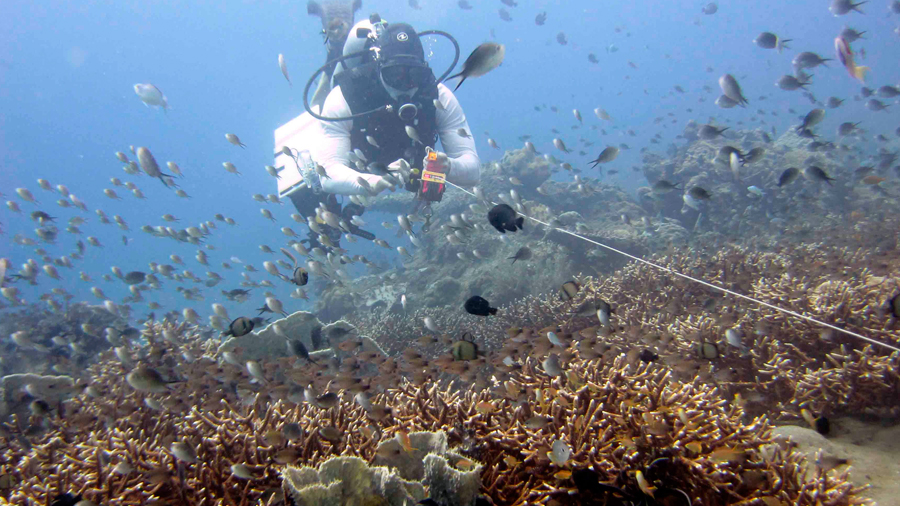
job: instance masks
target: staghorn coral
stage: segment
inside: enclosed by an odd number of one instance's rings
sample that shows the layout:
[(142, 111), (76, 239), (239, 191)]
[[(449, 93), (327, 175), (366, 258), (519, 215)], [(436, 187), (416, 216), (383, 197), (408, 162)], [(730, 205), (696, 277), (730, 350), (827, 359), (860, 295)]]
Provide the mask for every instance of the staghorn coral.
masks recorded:
[[(727, 407), (712, 386), (674, 381), (667, 370), (650, 364), (632, 368), (620, 357), (610, 364), (572, 360), (567, 377), (551, 380), (530, 362), (496, 389), (506, 394), (494, 396), (491, 392), (402, 385), (375, 398), (394, 409), (392, 418), (378, 428), (386, 437), (400, 428), (428, 430), (445, 429), (460, 453), (484, 460), (483, 491), (497, 504), (537, 503), (566, 489), (566, 480), (554, 477), (557, 469), (545, 455), (553, 439), (565, 439), (574, 451), (566, 467), (590, 467), (606, 480), (637, 491), (632, 471), (642, 470), (653, 484), (678, 487), (707, 504), (733, 504), (756, 497), (777, 497), (785, 504), (807, 504), (815, 494), (836, 504), (862, 504), (844, 475), (833, 475), (808, 483), (791, 467), (802, 459), (788, 448), (766, 456), (760, 448), (772, 442), (765, 416), (745, 425), (740, 407)], [(105, 504), (163, 504), (175, 500), (182, 504), (239, 504), (243, 496), (276, 502), (279, 463), (291, 460), (314, 466), (333, 455), (354, 455), (370, 460), (377, 450), (363, 428), (370, 424), (361, 407), (345, 403), (326, 412), (310, 406), (276, 402), (264, 408), (258, 403), (243, 413), (226, 402), (218, 409), (155, 413), (139, 405), (138, 394), (119, 392), (116, 405), (128, 414), (87, 425), (100, 437), (81, 431), (67, 434), (71, 442), (54, 436), (36, 445), (33, 454), (17, 455), (22, 484), (8, 499), (15, 504), (32, 504), (56, 490), (72, 490)], [(280, 448), (262, 442), (262, 431), (295, 420), (304, 427), (305, 438)], [(173, 458), (167, 450), (173, 440), (186, 440), (197, 446), (198, 463), (185, 464)], [(253, 481), (238, 480), (227, 471), (231, 463), (245, 463), (254, 475)], [(341, 434), (340, 440), (324, 441), (316, 429), (332, 422)], [(127, 460), (137, 470), (123, 477), (109, 471), (114, 463)], [(519, 406), (511, 388), (540, 394), (538, 399)], [(752, 470), (763, 475), (756, 487), (749, 487), (741, 475)], [(525, 421), (534, 416), (547, 417), (546, 427), (527, 429)], [(663, 467), (658, 463), (660, 458), (671, 462)], [(725, 458), (716, 452), (727, 447)], [(86, 404), (81, 407), (89, 411), (97, 408)]]
[[(300, 463), (314, 468), (335, 455), (355, 456), (372, 462), (382, 442), (404, 431), (446, 431), (458, 467), (473, 459), (484, 463), (481, 492), (497, 504), (535, 504), (566, 493), (572, 485), (546, 455), (553, 441), (563, 439), (573, 451), (563, 468), (590, 468), (602, 480), (639, 495), (635, 472), (642, 471), (653, 486), (678, 488), (706, 504), (751, 504), (752, 498), (774, 497), (783, 504), (812, 504), (816, 496), (836, 505), (862, 504), (858, 489), (849, 484), (844, 472), (805, 478), (794, 469), (804, 459), (790, 449), (762, 450), (773, 442), (766, 416), (744, 423), (741, 406), (728, 406), (715, 387), (696, 381), (680, 383), (668, 368), (653, 364), (630, 365), (626, 357), (585, 360), (573, 353), (564, 358), (566, 374), (552, 379), (527, 357), (518, 369), (499, 374), (487, 389), (467, 388), (451, 383), (417, 386), (404, 381), (370, 397), (377, 406), (390, 407), (389, 414), (350, 402), (354, 387), (339, 396), (344, 400), (328, 409), (277, 397), (276, 387), (248, 383), (246, 373), (204, 358), (190, 367), (185, 385), (173, 384), (166, 394), (140, 394), (123, 384), (118, 363), (106, 360), (93, 370), (94, 386), (106, 392), (99, 400), (82, 396), (72, 401), (67, 418), (53, 421), (55, 432), (36, 439), (32, 451), (8, 441), (3, 465), (15, 468), (20, 484), (7, 498), (11, 504), (38, 504), (57, 491), (71, 491), (102, 504), (240, 504), (247, 500), (279, 504), (281, 466)], [(196, 462), (183, 462), (168, 449), (178, 440), (196, 448)], [(303, 435), (290, 442), (276, 435), (289, 423), (299, 423)], [(206, 386), (210, 381), (234, 381), (240, 384), (234, 392)], [(228, 469), (235, 464), (245, 464), (253, 479), (239, 478)], [(157, 367), (163, 367), (166, 353), (145, 359)], [(158, 399), (165, 408), (160, 412), (150, 408), (146, 398)], [(296, 378), (298, 385), (317, 374), (311, 371)], [(176, 351), (170, 342), (154, 342), (154, 346)], [(284, 358), (276, 364), (298, 374)], [(123, 461), (132, 470), (115, 471)], [(255, 390), (236, 397), (240, 389)], [(535, 416), (544, 422), (533, 426)]]
[[(443, 335), (454, 337), (469, 331), (480, 345), (492, 350), (500, 347), (508, 327), (542, 328), (561, 324), (578, 340), (597, 340), (598, 333), (612, 353), (651, 347), (686, 380), (698, 375), (702, 380), (720, 385), (727, 394), (741, 393), (751, 412), (796, 418), (809, 399), (817, 399), (809, 408), (816, 413), (851, 414), (864, 404), (868, 411), (896, 417), (900, 413), (896, 401), (900, 388), (897, 379), (897, 360), (881, 348), (868, 349), (856, 339), (745, 301), (738, 301), (636, 262), (605, 279), (577, 278), (584, 288), (576, 300), (564, 301), (555, 296), (530, 296), (502, 307), (497, 316), (484, 319), (438, 309), (417, 312), (412, 318), (393, 314), (363, 315), (352, 320), (382, 343), (389, 354), (400, 354), (410, 343), (392, 336), (418, 336), (427, 331), (421, 323), (424, 316), (431, 316)], [(713, 253), (694, 251), (692, 255), (659, 256), (651, 259), (665, 267), (713, 281), (755, 298), (853, 330), (885, 343), (898, 345), (900, 338), (894, 319), (884, 310), (884, 303), (900, 289), (894, 279), (883, 276), (898, 264), (875, 251), (813, 244), (763, 253), (735, 245)], [(596, 298), (608, 301), (614, 306), (613, 328), (598, 329), (596, 317), (571, 315), (572, 309)], [(713, 361), (697, 359), (696, 346), (703, 341), (717, 344), (720, 356)], [(741, 336), (745, 352), (728, 345), (724, 337), (726, 329), (735, 329)], [(862, 353), (869, 359), (850, 361), (838, 357)], [(509, 355), (526, 354), (530, 351), (520, 346)], [(847, 385), (835, 390), (827, 384), (841, 381)], [(434, 351), (426, 345), (424, 352)]]
[[(286, 465), (317, 467), (333, 456), (355, 456), (374, 463), (379, 449), (404, 433), (444, 431), (448, 435), (449, 466), (461, 472), (481, 461), (481, 493), (499, 505), (561, 501), (588, 502), (567, 472), (588, 469), (598, 480), (639, 498), (638, 470), (652, 487), (681, 490), (704, 504), (863, 504), (862, 489), (851, 484), (846, 470), (801, 473), (805, 456), (773, 440), (770, 419), (796, 420), (801, 409), (830, 416), (857, 411), (897, 416), (898, 356), (753, 304), (729, 300), (643, 265), (633, 263), (607, 278), (578, 277), (582, 288), (572, 301), (553, 295), (529, 296), (502, 307), (497, 317), (484, 318), (433, 309), (406, 316), (374, 313), (350, 322), (383, 347), (380, 351), (341, 323), (327, 330), (342, 361), (333, 368), (288, 357), (261, 360), (262, 378), (252, 378), (245, 368), (215, 361), (217, 346), (192, 328), (167, 321), (149, 323), (142, 334), (148, 343), (130, 343), (130, 360), (156, 369), (170, 383), (166, 392), (140, 393), (123, 383), (129, 369), (109, 352), (80, 379), (96, 391), (66, 402), (66, 417), (45, 417), (49, 432), (29, 433), (16, 415), (0, 437), (2, 469), (14, 473), (19, 485), (2, 493), (11, 504), (43, 504), (58, 491), (72, 491), (101, 504), (240, 504), (245, 501), (275, 504), (282, 500), (280, 474)], [(811, 245), (759, 253), (737, 245), (712, 253), (703, 250), (655, 256), (658, 263), (894, 344), (900, 340), (883, 302), (897, 292), (897, 283), (886, 276), (899, 262), (876, 251)], [(447, 346), (463, 332), (471, 332), (484, 354), (469, 362), (453, 361)], [(601, 327), (590, 309), (600, 298), (613, 304), (612, 326)], [(179, 461), (170, 447), (178, 441), (196, 449), (197, 462)], [(546, 456), (555, 441), (564, 441), (572, 453), (561, 465)], [(731, 348), (722, 335), (727, 328), (739, 330), (745, 349)], [(716, 343), (720, 354), (712, 359), (696, 356), (699, 342)], [(564, 372), (559, 376), (541, 362), (556, 354)], [(334, 405), (308, 400), (322, 392), (337, 395)], [(435, 337), (420, 322), (431, 315), (441, 332)], [(236, 476), (230, 466), (244, 464), (253, 479)], [(640, 357), (647, 348), (660, 356), (649, 365)], [(285, 437), (290, 423), (298, 424), (300, 436)], [(556, 332), (561, 346), (545, 338), (548, 331)], [(161, 339), (167, 329), (179, 339)]]

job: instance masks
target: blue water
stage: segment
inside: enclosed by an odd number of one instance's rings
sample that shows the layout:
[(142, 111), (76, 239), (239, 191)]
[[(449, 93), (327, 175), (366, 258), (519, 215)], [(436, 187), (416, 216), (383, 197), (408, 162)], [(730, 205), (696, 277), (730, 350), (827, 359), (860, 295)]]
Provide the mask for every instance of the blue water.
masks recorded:
[[(236, 288), (241, 280), (238, 270), (223, 270), (219, 264), (234, 255), (262, 270), (261, 243), (276, 249), (287, 241), (279, 227), (306, 228), (288, 219), (293, 207), (256, 203), (250, 195), (275, 193), (274, 182), (262, 168), (272, 162), (274, 128), (303, 112), (300, 93), (308, 75), (324, 61), (320, 19), (308, 16), (305, 2), (30, 2), (8, 0), (0, 4), (0, 182), (4, 200), (19, 201), (23, 214), (0, 210), (0, 254), (18, 266), (35, 255), (32, 248), (11, 244), (16, 233), (35, 238), (29, 212), (40, 208), (64, 222), (81, 212), (55, 204), (61, 196), (38, 189), (37, 177), (65, 185), (90, 207), (82, 230), (103, 242), (103, 249), (88, 247), (86, 257), (71, 270), (60, 268), (63, 279), (58, 282), (41, 275), (38, 287), (17, 284), (28, 302), (59, 285), (81, 300), (96, 300), (88, 290), (99, 285), (114, 301), (128, 295), (123, 283), (99, 280), (114, 265), (126, 270), (147, 270), (148, 262), (171, 263), (167, 256), (178, 253), (199, 278), (212, 269), (228, 279), (206, 293), (205, 302), (185, 302), (166, 280), (164, 290), (144, 294), (169, 310), (192, 306), (205, 316), (222, 289)], [(662, 154), (690, 119), (748, 126), (757, 109), (765, 110), (766, 131), (773, 126), (779, 134), (798, 121), (787, 109), (803, 114), (813, 107), (800, 93), (777, 90), (776, 79), (792, 72), (790, 61), (801, 50), (834, 58), (833, 39), (845, 24), (868, 33), (852, 46), (866, 50), (870, 87), (900, 83), (900, 38), (893, 31), (900, 17), (887, 15), (885, 1), (864, 5), (865, 13), (833, 18), (825, 1), (719, 2), (719, 12), (709, 17), (699, 12), (704, 2), (521, 2), (514, 9), (495, 2), (474, 2), (475, 10), (462, 12), (454, 1), (421, 1), (422, 10), (414, 11), (403, 2), (365, 2), (357, 20), (377, 11), (388, 21), (408, 21), (421, 30), (436, 28), (454, 33), (462, 47), (462, 58), (492, 35), (507, 48), (503, 67), (484, 77), (467, 81), (458, 92), (484, 163), (499, 158), (504, 152), (488, 148), (486, 131), (505, 149), (522, 147), (518, 137), (528, 133), (539, 151), (552, 153), (582, 169), (606, 144), (628, 143), (615, 165), (627, 190), (647, 183), (628, 169), (639, 164), (643, 146)], [(836, 61), (815, 71), (811, 90), (821, 102), (833, 95), (847, 100), (843, 107), (831, 112), (819, 129), (830, 140), (842, 121), (862, 121), (861, 128), (891, 136), (900, 123), (896, 106), (887, 112), (872, 113), (854, 98), (860, 87)], [(238, 221), (237, 228), (220, 223), (209, 240), (210, 269), (193, 260), (197, 247), (147, 235), (138, 229), (144, 224), (161, 225), (167, 212), (181, 219), (177, 227), (195, 225), (221, 213)], [(160, 162), (176, 161), (186, 175), (176, 182), (193, 198), (181, 199), (155, 179), (126, 175), (113, 154), (131, 145), (149, 147)], [(751, 105), (745, 109), (720, 110), (712, 103), (719, 94), (717, 78), (728, 71), (738, 78)], [(134, 83), (155, 83), (169, 97), (169, 113), (145, 107), (131, 89)], [(751, 41), (764, 29), (794, 40), (783, 54), (756, 47)], [(112, 176), (136, 183), (148, 200), (137, 200), (124, 188), (114, 188), (124, 199), (116, 202), (101, 194)], [(553, 149), (551, 127), (577, 152), (579, 136), (594, 142), (587, 156), (564, 156)], [(55, 245), (43, 245), (54, 258), (71, 253), (78, 238), (62, 231)], [(98, 223), (94, 209), (125, 218), (131, 231)], [(434, 67), (442, 69), (450, 59), (450, 46), (442, 42), (427, 46), (436, 53)], [(291, 310), (304, 307), (282, 282), (274, 291)], [(277, 55), (284, 52), (294, 87), (289, 86), (278, 69)], [(14, 193), (20, 187), (31, 189), (41, 205), (25, 204)], [(224, 133), (236, 133), (247, 146), (244, 150), (225, 142)], [(604, 107), (616, 121), (602, 124), (591, 110)], [(259, 214), (259, 207), (270, 208), (281, 221), (274, 225)], [(575, 107), (583, 114), (586, 127), (573, 131)], [(244, 175), (227, 174), (221, 166), (231, 160)], [(501, 22), (496, 11), (504, 6), (514, 22)], [(534, 16), (547, 10), (547, 25), (535, 26)], [(534, 111), (534, 105), (556, 105), (560, 112)], [(77, 279), (80, 270), (95, 279), (87, 284)], [(568, 46), (555, 42), (560, 31), (567, 35)], [(607, 128), (607, 137), (589, 128), (591, 124)], [(664, 136), (659, 145), (648, 142), (658, 131)], [(124, 232), (132, 241), (125, 247), (120, 239)], [(253, 279), (274, 279), (261, 271)], [(601, 63), (586, 60), (592, 51)], [(146, 311), (135, 304), (136, 317)], [(685, 93), (672, 92), (677, 84)]]

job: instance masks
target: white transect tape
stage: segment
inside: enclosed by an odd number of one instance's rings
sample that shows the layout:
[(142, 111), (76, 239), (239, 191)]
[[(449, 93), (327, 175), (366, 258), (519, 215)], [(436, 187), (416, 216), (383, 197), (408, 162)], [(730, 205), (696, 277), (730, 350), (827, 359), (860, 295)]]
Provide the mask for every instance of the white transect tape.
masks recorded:
[[(519, 213), (523, 217), (585, 241), (657, 269), (694, 282), (715, 290), (756, 303), (782, 313), (796, 317), (837, 331), (900, 353), (900, 348), (876, 340), (871, 338), (816, 319), (754, 298), (679, 272), (643, 259), (565, 229), (555, 227), (538, 219)], [(473, 193), (448, 181), (447, 184), (477, 198)], [(494, 206), (498, 203), (490, 201)]]

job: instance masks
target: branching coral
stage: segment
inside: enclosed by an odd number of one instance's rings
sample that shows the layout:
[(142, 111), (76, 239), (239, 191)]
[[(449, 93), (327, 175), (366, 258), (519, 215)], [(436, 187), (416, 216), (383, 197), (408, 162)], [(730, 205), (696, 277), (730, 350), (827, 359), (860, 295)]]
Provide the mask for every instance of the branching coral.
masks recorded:
[[(858, 411), (894, 414), (899, 387), (897, 355), (754, 305), (730, 301), (646, 266), (630, 265), (609, 278), (578, 277), (579, 290), (570, 301), (555, 294), (523, 298), (489, 319), (433, 309), (402, 317), (389, 314), (353, 320), (357, 333), (344, 323), (326, 327), (334, 359), (241, 357), (241, 349), (230, 349), (228, 356), (183, 324), (150, 322), (141, 336), (115, 355), (107, 352), (88, 372), (85, 393), (65, 403), (65, 413), (14, 416), (1, 435), (3, 469), (15, 476), (18, 486), (4, 492), (10, 504), (46, 504), (56, 493), (71, 492), (101, 504), (277, 504), (283, 500), (281, 475), (287, 465), (318, 467), (334, 456), (357, 457), (376, 465), (387, 452), (412, 452), (417, 444), (410, 433), (444, 431), (449, 439), (445, 465), (462, 473), (480, 469), (482, 494), (498, 505), (590, 502), (584, 487), (585, 472), (599, 489), (639, 497), (653, 490), (679, 490), (703, 505), (855, 505), (865, 503), (845, 472), (801, 473), (802, 456), (771, 438), (770, 418), (799, 418), (800, 410), (829, 415)], [(654, 259), (662, 265), (708, 279), (788, 309), (850, 328), (884, 342), (898, 343), (898, 334), (882, 303), (898, 289), (891, 278), (878, 277), (893, 264), (862, 251), (811, 246), (787, 252), (751, 253), (737, 246), (714, 253), (672, 254)], [(448, 349), (467, 331), (482, 353), (472, 361), (454, 360)], [(144, 391), (135, 391), (124, 378), (138, 367), (155, 371), (159, 380)], [(603, 326), (596, 317), (602, 300), (612, 304), (611, 322)], [(441, 332), (428, 332), (421, 319), (430, 317)], [(735, 330), (740, 342), (724, 338), (727, 329)]]
[[(743, 424), (741, 407), (728, 407), (715, 388), (696, 382), (682, 383), (672, 378), (672, 372), (656, 364), (629, 365), (624, 355), (610, 361), (577, 359), (577, 354), (565, 357), (566, 374), (553, 378), (527, 358), (519, 369), (499, 376), (487, 389), (458, 388), (455, 384), (416, 386), (405, 382), (370, 397), (367, 407), (350, 402), (351, 391), (345, 391), (333, 407), (326, 408), (274, 398), (282, 385), (251, 385), (243, 373), (202, 360), (193, 367), (206, 373), (191, 373), (187, 386), (173, 386), (169, 393), (147, 395), (130, 391), (122, 381), (118, 365), (108, 362), (97, 366), (95, 387), (107, 390), (101, 399), (78, 398), (66, 418), (52, 421), (56, 431), (36, 440), (32, 451), (8, 442), (8, 465), (15, 466), (20, 485), (8, 496), (12, 504), (39, 504), (58, 491), (71, 491), (102, 504), (246, 504), (260, 500), (273, 505), (281, 500), (279, 471), (283, 465), (299, 463), (315, 467), (333, 455), (357, 456), (371, 462), (382, 443), (411, 431), (446, 431), (459, 458), (450, 464), (463, 471), (482, 461), (482, 492), (498, 504), (538, 503), (574, 487), (564, 471), (589, 467), (603, 481), (639, 495), (638, 470), (652, 486), (678, 488), (709, 505), (745, 503), (755, 497), (775, 497), (784, 504), (814, 504), (817, 497), (837, 506), (862, 503), (844, 476), (823, 475), (810, 482), (794, 471), (798, 456), (788, 449), (765, 450), (772, 442), (765, 416)], [(203, 383), (218, 378), (255, 391), (238, 398), (234, 392), (217, 392)], [(571, 456), (554, 464), (548, 454), (555, 440), (563, 440), (571, 449)], [(166, 406), (160, 413), (148, 407), (147, 399), (158, 399)], [(194, 449), (195, 457), (177, 452), (176, 442)], [(298, 424), (289, 441), (286, 424)], [(241, 464), (248, 475), (233, 470)]]
[[(555, 294), (527, 297), (502, 308), (497, 316), (484, 319), (438, 309), (419, 311), (412, 317), (387, 313), (357, 316), (353, 321), (385, 346), (390, 354), (399, 354), (412, 345), (426, 355), (445, 349), (449, 341), (468, 331), (482, 347), (515, 357), (529, 353), (528, 342), (501, 348), (508, 328), (556, 328), (578, 344), (579, 350), (592, 349), (586, 356), (637, 353), (646, 348), (652, 349), (685, 380), (697, 376), (730, 394), (741, 393), (751, 412), (798, 417), (801, 407), (832, 415), (858, 412), (858, 407), (890, 416), (898, 414), (897, 361), (883, 348), (864, 349), (868, 345), (857, 339), (749, 302), (735, 299), (635, 262), (607, 278), (577, 278), (583, 290), (570, 302)], [(713, 253), (701, 250), (655, 257), (652, 261), (683, 273), (699, 277), (780, 307), (858, 332), (883, 343), (898, 345), (900, 336), (885, 303), (900, 290), (899, 283), (884, 275), (898, 262), (870, 250), (826, 247), (820, 244), (762, 253), (734, 245)], [(410, 340), (429, 333), (421, 322), (426, 315), (434, 320), (445, 341), (420, 347)], [(857, 374), (863, 379), (847, 383), (855, 386), (841, 396), (828, 393), (824, 382), (813, 377), (849, 378)], [(612, 327), (601, 327), (589, 305), (601, 299), (613, 305)], [(850, 373), (839, 357), (858, 352), (870, 357)], [(714, 344), (718, 355), (710, 359), (698, 358), (697, 346), (704, 342)], [(731, 328), (741, 341), (738, 347), (729, 344), (724, 335)]]

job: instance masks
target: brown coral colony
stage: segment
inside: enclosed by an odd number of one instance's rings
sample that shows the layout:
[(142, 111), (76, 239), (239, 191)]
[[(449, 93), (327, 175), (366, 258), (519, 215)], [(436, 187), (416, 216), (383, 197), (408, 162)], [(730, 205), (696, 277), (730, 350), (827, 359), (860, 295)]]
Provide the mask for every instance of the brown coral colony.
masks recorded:
[[(771, 418), (800, 418), (801, 410), (832, 416), (863, 409), (897, 415), (897, 358), (854, 343), (763, 309), (738, 313), (724, 303), (697, 315), (682, 309), (703, 306), (709, 295), (641, 265), (630, 265), (611, 278), (577, 278), (578, 291), (564, 298), (555, 293), (502, 308), (499, 316), (486, 321), (425, 311), (447, 334), (401, 343), (388, 337), (421, 332), (414, 320), (390, 315), (341, 326), (343, 339), (334, 348), (313, 353), (315, 365), (295, 356), (259, 360), (262, 378), (239, 365), (252, 356), (245, 350), (224, 351), (185, 324), (169, 320), (148, 322), (141, 333), (147, 344), (130, 346), (127, 365), (110, 351), (88, 370), (89, 384), (29, 384), (38, 399), (42, 389), (67, 388), (75, 397), (48, 409), (16, 412), (5, 426), (3, 467), (14, 486), (3, 491), (10, 504), (43, 504), (64, 490), (99, 504), (279, 504), (285, 501), (281, 476), (293, 465), (316, 467), (335, 456), (356, 456), (374, 466), (383, 453), (412, 451), (409, 436), (421, 432), (444, 432), (457, 457), (447, 463), (462, 472), (480, 465), (480, 495), (494, 504), (587, 504), (604, 498), (660, 496), (702, 504), (861, 504), (860, 490), (849, 483), (844, 469), (807, 477), (797, 470), (802, 457), (771, 435)], [(684, 257), (659, 259), (684, 273), (721, 264), (735, 285), (752, 289), (754, 295), (792, 307), (804, 305), (838, 319), (856, 318), (870, 334), (893, 339), (890, 317), (873, 308), (891, 290), (871, 274), (854, 283), (771, 275), (774, 260), (785, 273), (801, 266), (734, 248), (706, 260)], [(448, 353), (453, 336), (465, 329), (489, 353), (463, 362)], [(612, 325), (602, 326), (595, 316), (577, 316), (580, 306), (618, 300)], [(860, 254), (819, 248), (794, 257), (808, 266), (826, 258)], [(724, 342), (722, 328), (742, 329), (745, 351)], [(143, 391), (123, 379), (140, 368), (154, 387)], [(297, 312), (279, 323), (310, 322), (314, 316)], [(815, 287), (808, 302), (794, 294), (803, 285)], [(801, 370), (792, 363), (819, 364), (819, 368)], [(368, 328), (371, 339), (360, 337), (358, 328)], [(706, 342), (716, 353), (697, 351)], [(236, 364), (223, 357), (226, 352), (238, 357)], [(513, 325), (524, 320), (535, 324), (524, 328)], [(383, 445), (396, 440), (393, 451)]]

